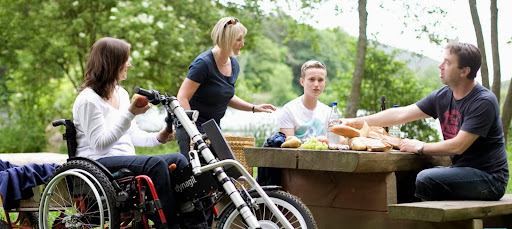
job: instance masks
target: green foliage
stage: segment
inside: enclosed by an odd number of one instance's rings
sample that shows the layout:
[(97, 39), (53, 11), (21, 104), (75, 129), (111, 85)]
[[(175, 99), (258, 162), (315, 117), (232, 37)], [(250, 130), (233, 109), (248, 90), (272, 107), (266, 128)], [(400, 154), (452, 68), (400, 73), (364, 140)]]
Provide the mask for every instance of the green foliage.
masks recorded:
[[(175, 95), (188, 70), (188, 66), (198, 54), (213, 47), (210, 35), (212, 27), (221, 17), (236, 16), (248, 29), (242, 56), (238, 57), (242, 71), (236, 86), (236, 95), (250, 102), (269, 103), (281, 106), (304, 92), (299, 82), (301, 64), (308, 60), (315, 59), (326, 64), (328, 72), (327, 85), (319, 100), (325, 103), (336, 101), (343, 107), (348, 95), (356, 50), (355, 38), (349, 36), (341, 29), (317, 30), (308, 25), (302, 24), (278, 11), (276, 15), (264, 15), (259, 8), (262, 0), (248, 0), (242, 4), (231, 2), (221, 4), (215, 1), (174, 1), (156, 0), (149, 2), (141, 0), (127, 1), (104, 0), (100, 1), (51, 0), (47, 1), (21, 0), (17, 1), (0, 0), (0, 88), (0, 152), (24, 152), (41, 151), (45, 149), (47, 128), (53, 119), (72, 118), (71, 107), (82, 81), (88, 53), (92, 44), (102, 36), (118, 37), (131, 43), (131, 68), (123, 85), (129, 92), (136, 86), (152, 88)], [(361, 108), (369, 112), (377, 112), (380, 95), (386, 95), (390, 104), (406, 105), (426, 94), (432, 84), (423, 90), (425, 83), (419, 84), (415, 75), (406, 69), (405, 64), (393, 61), (393, 55), (388, 56), (381, 52), (374, 50), (368, 53), (366, 74)], [(251, 130), (260, 146), (277, 125), (270, 126), (251, 126)], [(171, 143), (159, 149), (136, 149), (142, 153), (178, 152)], [(308, 17), (319, 0), (301, 1), (304, 17)], [(417, 130), (404, 126), (403, 131), (411, 130), (426, 137), (429, 133), (421, 122)], [(418, 74), (432, 75), (430, 71)]]
[[(280, 46), (264, 36), (256, 40), (256, 45), (258, 48), (251, 51), (244, 58), (244, 64), (242, 69), (244, 73), (241, 78), (244, 78), (237, 84), (237, 94), (240, 96), (239, 92), (245, 89), (244, 94), (252, 92), (266, 92), (271, 95), (271, 99), (263, 102), (281, 106), (297, 96), (294, 92), (292, 86), (293, 77), (291, 69), (288, 65), (285, 64), (286, 56), (289, 51), (286, 47)], [(253, 101), (255, 98), (247, 96), (243, 96), (250, 101)]]
[(39, 152), (43, 151), (46, 143), (44, 132), (44, 129), (39, 129), (39, 127), (35, 126), (31, 123), (27, 121), (28, 122), (19, 121), (18, 123), (12, 124), (7, 127), (4, 127), (0, 133), (0, 153), (7, 153), (30, 152)]
[[(300, 95), (303, 93), (303, 89), (299, 81), (301, 73), (301, 67), (304, 62), (313, 59), (318, 60), (326, 64), (328, 73), (327, 78), (327, 84), (323, 94), (321, 95), (320, 100), (326, 103), (329, 103), (336, 100), (331, 86), (338, 83), (337, 77), (341, 74), (349, 71), (351, 63), (350, 58), (351, 53), (350, 48), (354, 39), (340, 29), (324, 30), (317, 30), (308, 25), (300, 24), (285, 15), (279, 14), (276, 16), (270, 16), (262, 22), (262, 27), (267, 28), (263, 31), (265, 37), (271, 39), (274, 43), (284, 45), (289, 50), (285, 57), (285, 64), (291, 68), (293, 77), (292, 86), (293, 90), (293, 94)], [(283, 103), (275, 103), (279, 106)], [(281, 89), (281, 94), (285, 91)], [(280, 87), (285, 86), (281, 84)]]
[[(71, 106), (83, 78), (85, 65), (90, 47), (99, 38), (107, 36), (124, 39), (132, 44), (132, 68), (124, 85), (130, 93), (134, 86), (148, 87), (175, 94), (187, 72), (189, 63), (200, 53), (213, 46), (210, 36), (211, 30), (218, 19), (232, 13), (239, 13), (240, 6), (226, 6), (210, 1), (170, 1), (158, 0), (149, 2), (140, 0), (132, 1), (116, 1), (112, 0), (98, 1), (88, 0), (84, 1), (64, 0), (37, 1), (29, 0), (12, 1), (0, 0), (0, 40), (2, 47), (0, 54), (0, 113), (4, 119), (0, 124), (2, 135), (7, 134), (14, 139), (26, 139), (37, 146), (20, 145), (20, 141), (2, 140), (16, 149), (27, 151), (35, 151), (44, 149), (45, 142), (44, 138), (45, 128), (54, 118), (70, 118)], [(251, 24), (250, 18), (257, 18), (258, 14), (244, 13), (240, 20), (247, 18), (247, 24)], [(255, 32), (246, 36), (247, 40), (251, 40)], [(30, 131), (38, 134), (24, 134)], [(62, 84), (72, 87), (62, 88)]]

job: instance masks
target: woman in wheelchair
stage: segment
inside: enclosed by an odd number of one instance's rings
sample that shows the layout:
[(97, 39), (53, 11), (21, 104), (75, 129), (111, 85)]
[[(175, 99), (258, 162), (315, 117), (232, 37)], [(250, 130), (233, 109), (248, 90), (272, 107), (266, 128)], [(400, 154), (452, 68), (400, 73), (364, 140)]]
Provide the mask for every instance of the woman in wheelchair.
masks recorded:
[[(129, 59), (131, 45), (123, 40), (105, 37), (99, 40), (92, 46), (87, 62), (84, 80), (73, 106), (73, 121), (77, 132), (76, 137), (78, 145), (77, 150), (77, 156), (96, 160), (112, 172), (115, 172), (122, 168), (127, 168), (137, 175), (147, 175), (152, 179), (163, 209), (169, 228), (179, 228), (178, 207), (171, 191), (171, 181), (169, 171), (169, 166), (175, 163), (178, 169), (185, 167), (188, 163), (185, 157), (179, 153), (151, 156), (136, 155), (134, 146), (151, 147), (168, 142), (173, 138), (165, 126), (159, 133), (149, 133), (139, 129), (133, 118), (137, 115), (146, 112), (149, 108), (149, 104), (143, 107), (136, 107), (136, 100), (130, 103), (128, 92), (119, 84), (127, 78), (127, 71), (131, 66)], [(156, 223), (158, 228), (159, 223), (157, 218)]]

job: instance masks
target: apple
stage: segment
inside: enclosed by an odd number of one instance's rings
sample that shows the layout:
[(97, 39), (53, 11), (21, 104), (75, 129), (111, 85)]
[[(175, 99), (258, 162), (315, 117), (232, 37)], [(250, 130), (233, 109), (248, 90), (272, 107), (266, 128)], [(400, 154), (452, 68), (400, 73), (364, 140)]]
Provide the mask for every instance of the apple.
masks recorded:
[(139, 94), (134, 94), (133, 98), (132, 96), (132, 101), (134, 100), (136, 101), (135, 106), (141, 108), (141, 107), (145, 107), (149, 102), (145, 96), (137, 95)]
[(322, 142), (324, 142), (327, 146), (329, 143), (329, 142), (326, 136), (317, 136), (316, 139), (317, 141)]

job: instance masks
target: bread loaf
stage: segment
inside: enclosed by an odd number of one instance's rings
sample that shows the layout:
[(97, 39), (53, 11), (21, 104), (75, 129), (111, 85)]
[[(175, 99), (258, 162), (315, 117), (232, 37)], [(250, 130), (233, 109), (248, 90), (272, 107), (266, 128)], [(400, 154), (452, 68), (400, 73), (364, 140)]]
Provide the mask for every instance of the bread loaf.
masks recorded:
[(390, 150), (392, 146), (387, 146), (382, 142), (376, 139), (374, 139), (363, 137), (355, 137), (350, 139), (350, 144), (349, 144), (352, 150), (357, 150), (359, 151), (366, 150), (374, 152), (385, 152)]
[(349, 126), (343, 124), (339, 124), (331, 127), (330, 131), (341, 136), (347, 137), (349, 138), (358, 137), (360, 136), (360, 132), (359, 130)]

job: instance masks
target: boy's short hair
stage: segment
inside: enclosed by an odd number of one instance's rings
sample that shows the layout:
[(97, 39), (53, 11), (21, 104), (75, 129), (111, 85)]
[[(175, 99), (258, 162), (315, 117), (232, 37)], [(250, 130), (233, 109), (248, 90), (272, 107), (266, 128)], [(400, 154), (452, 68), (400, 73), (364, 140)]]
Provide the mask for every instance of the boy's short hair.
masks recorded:
[(315, 60), (309, 60), (304, 63), (301, 68), (301, 78), (304, 78), (305, 76), (305, 71), (310, 68), (319, 68), (324, 69), (327, 73), (327, 70), (326, 65), (319, 61)]

